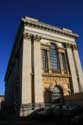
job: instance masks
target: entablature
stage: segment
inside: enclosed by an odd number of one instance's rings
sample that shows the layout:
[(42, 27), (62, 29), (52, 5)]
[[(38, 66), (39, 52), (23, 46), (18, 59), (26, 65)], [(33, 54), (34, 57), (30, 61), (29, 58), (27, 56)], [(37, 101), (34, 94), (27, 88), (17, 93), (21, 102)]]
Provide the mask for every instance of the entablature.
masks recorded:
[(41, 38), (46, 40), (55, 41), (62, 43), (67, 43), (76, 44), (76, 39), (74, 38), (69, 37), (62, 35), (54, 33), (48, 32), (49, 31), (45, 31), (38, 29), (33, 28), (26, 26), (25, 25), (24, 30), (27, 34), (28, 33), (35, 35), (41, 36)]
[(26, 26), (31, 27), (37, 29), (41, 29), (41, 30), (50, 32), (62, 35), (70, 37), (76, 38), (79, 36), (71, 31), (73, 30), (71, 30), (64, 28), (59, 28), (45, 23), (41, 22), (40, 21), (33, 18), (27, 17), (25, 17), (20, 20), (23, 21)]

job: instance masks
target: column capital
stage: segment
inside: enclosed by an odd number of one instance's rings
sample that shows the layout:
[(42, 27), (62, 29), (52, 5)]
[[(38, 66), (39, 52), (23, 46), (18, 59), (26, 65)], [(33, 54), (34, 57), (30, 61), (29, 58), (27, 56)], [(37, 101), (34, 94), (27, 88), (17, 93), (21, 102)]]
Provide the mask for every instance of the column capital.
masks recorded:
[(79, 49), (78, 48), (77, 45), (72, 45), (72, 49), (75, 50)]
[(24, 39), (31, 39), (35, 41), (40, 41), (41, 40), (41, 36), (28, 33), (24, 32), (23, 35)]
[(24, 32), (23, 35), (24, 39), (31, 39), (31, 34)]
[(66, 43), (66, 47), (69, 48), (71, 48), (72, 44), (68, 43)]
[(34, 40), (35, 41), (40, 41), (41, 40), (41, 36), (37, 35), (32, 35), (32, 37)]
[(76, 44), (66, 43), (66, 47), (68, 48), (72, 48), (74, 51), (76, 49), (77, 51), (77, 47), (78, 48)]

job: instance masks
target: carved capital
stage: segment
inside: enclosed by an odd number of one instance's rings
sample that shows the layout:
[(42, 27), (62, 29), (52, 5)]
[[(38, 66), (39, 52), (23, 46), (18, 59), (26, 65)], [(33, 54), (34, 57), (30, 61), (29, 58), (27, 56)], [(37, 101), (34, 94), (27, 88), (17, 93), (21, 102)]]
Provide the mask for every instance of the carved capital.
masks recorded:
[(75, 50), (79, 49), (78, 48), (77, 45), (72, 45), (72, 49)]
[(71, 44), (70, 43), (66, 43), (66, 48), (71, 48)]
[(34, 41), (40, 41), (41, 39), (41, 37), (37, 35), (32, 36), (34, 37)]
[(24, 32), (23, 35), (24, 39), (31, 39), (31, 34), (27, 33)]
[(77, 51), (78, 48), (76, 44), (74, 44), (66, 43), (66, 47), (69, 48), (70, 48), (74, 50), (76, 49)]
[(25, 33), (23, 33), (24, 39), (30, 39), (34, 41), (40, 41), (41, 39), (41, 37), (40, 36), (27, 33), (23, 32)]

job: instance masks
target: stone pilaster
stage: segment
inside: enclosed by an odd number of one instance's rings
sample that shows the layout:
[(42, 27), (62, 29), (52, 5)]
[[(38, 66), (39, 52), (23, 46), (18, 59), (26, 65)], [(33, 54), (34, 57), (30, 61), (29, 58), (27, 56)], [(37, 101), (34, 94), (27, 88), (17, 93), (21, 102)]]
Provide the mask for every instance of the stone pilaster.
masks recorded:
[[(30, 108), (31, 100), (31, 39), (29, 34), (28, 33), (24, 33), (23, 42), (23, 48), (22, 63), (22, 91), (21, 102), (22, 108), (21, 106), (22, 109), (21, 110), (26, 107), (25, 106), (25, 104), (27, 108), (28, 104)], [(24, 114), (22, 114), (22, 110), (20, 114), (20, 115), (27, 115), (28, 111), (27, 110), (25, 114), (25, 111)]]
[(50, 58), (50, 50), (48, 48), (47, 53), (48, 65), (48, 69), (49, 73), (52, 73), (51, 69)]
[[(58, 49), (59, 57), (59, 61), (61, 73), (64, 74), (67, 70), (67, 66), (66, 62), (65, 51), (61, 49), (61, 52), (60, 49)], [(64, 56), (64, 60), (65, 58), (64, 62), (63, 61), (62, 53)], [(65, 65), (65, 69), (64, 66)], [(64, 64), (63, 63), (66, 63)]]
[(81, 65), (79, 56), (78, 52), (77, 47), (73, 47), (73, 54), (76, 67), (77, 74), (78, 76), (79, 87), (81, 92), (83, 92), (83, 74)]
[(62, 63), (63, 64), (62, 62), (61, 53), (59, 53), (59, 57), (60, 67), (61, 72), (64, 70), (63, 67)]
[(71, 47), (72, 46), (68, 45), (67, 46), (66, 50), (67, 49), (68, 60), (71, 74), (72, 79), (73, 89), (74, 93), (78, 93), (79, 92), (79, 88), (78, 84), (76, 71), (75, 67), (74, 60)]
[(40, 37), (36, 36), (34, 36), (34, 84), (35, 88), (34, 86), (35, 90), (35, 104), (41, 104), (45, 101), (42, 100), (44, 100), (43, 93), (42, 78), (42, 59), (41, 55), (42, 57), (41, 50), (40, 41)]

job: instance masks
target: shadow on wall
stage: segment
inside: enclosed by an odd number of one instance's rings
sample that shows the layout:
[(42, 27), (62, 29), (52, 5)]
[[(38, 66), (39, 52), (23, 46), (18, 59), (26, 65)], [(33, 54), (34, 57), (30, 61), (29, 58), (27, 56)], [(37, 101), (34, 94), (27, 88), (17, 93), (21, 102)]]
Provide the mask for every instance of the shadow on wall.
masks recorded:
[(48, 89), (50, 88), (45, 88), (44, 94), (44, 98), (45, 106), (47, 106), (50, 102), (51, 104), (51, 94), (52, 94), (50, 90)]

